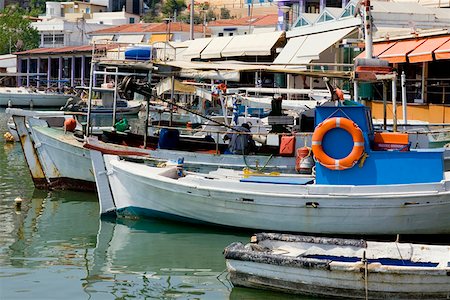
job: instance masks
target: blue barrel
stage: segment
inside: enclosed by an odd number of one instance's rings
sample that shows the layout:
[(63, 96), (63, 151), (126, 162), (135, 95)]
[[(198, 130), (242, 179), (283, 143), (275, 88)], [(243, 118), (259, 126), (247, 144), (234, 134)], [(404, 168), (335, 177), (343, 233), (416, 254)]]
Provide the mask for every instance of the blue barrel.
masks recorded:
[(149, 46), (142, 46), (138, 47), (134, 47), (126, 50), (125, 53), (125, 59), (134, 60), (150, 60), (152, 57), (152, 48)]
[(161, 129), (159, 138), (158, 143), (158, 148), (163, 149), (177, 149), (178, 144), (179, 140), (179, 131), (176, 129), (168, 129), (165, 128)]

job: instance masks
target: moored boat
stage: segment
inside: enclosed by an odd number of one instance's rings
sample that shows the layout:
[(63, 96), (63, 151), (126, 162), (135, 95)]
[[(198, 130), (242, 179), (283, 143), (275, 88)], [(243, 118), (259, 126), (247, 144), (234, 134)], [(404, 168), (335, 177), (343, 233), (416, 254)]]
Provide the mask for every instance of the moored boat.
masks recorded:
[[(114, 211), (119, 215), (145, 216), (158, 217), (224, 226), (277, 231), (340, 234), (431, 234), (450, 233), (450, 173), (444, 172), (442, 150), (407, 151), (378, 149), (374, 144), (369, 109), (356, 105), (347, 107), (319, 107), (316, 113), (317, 126), (313, 138), (313, 150), (317, 161), (315, 177), (253, 176), (246, 178), (231, 178), (215, 177), (210, 174), (190, 173), (182, 174), (177, 166), (162, 168), (154, 167), (114, 155), (103, 155), (95, 150), (91, 153), (97, 184), (102, 214)], [(399, 135), (400, 140), (407, 140), (407, 136)]]
[(55, 113), (55, 118), (62, 118), (61, 127), (47, 121), (41, 114), (33, 118), (33, 113), (18, 109), (7, 109), (7, 113), (12, 115), (16, 129), (22, 137), (21, 142), (25, 157), (35, 184), (39, 188), (65, 189), (89, 191), (95, 190), (95, 181), (92, 169), (89, 149), (94, 149), (107, 153), (121, 155), (134, 155), (150, 157), (156, 163), (177, 158), (181, 156), (185, 157), (186, 168), (198, 170), (209, 170), (219, 167), (237, 168), (241, 169), (245, 167), (263, 167), (267, 170), (289, 172), (295, 172), (295, 157), (271, 156), (267, 154), (246, 156), (241, 155), (221, 154), (227, 148), (227, 144), (218, 144), (202, 137), (180, 137), (175, 148), (158, 147), (159, 140), (158, 136), (148, 137), (147, 147), (142, 149), (142, 136), (127, 134), (116, 134), (112, 132), (103, 132), (104, 136), (109, 142), (107, 143), (93, 137), (86, 139), (81, 132), (75, 132), (65, 131), (62, 125), (65, 117), (64, 112)]
[(446, 299), (450, 294), (450, 265), (450, 247), (446, 246), (391, 242), (378, 242), (350, 239), (319, 237), (270, 233), (260, 233), (252, 237), (252, 242), (246, 245), (239, 242), (231, 243), (224, 251), (228, 271), (233, 286), (240, 286), (281, 291), (286, 293), (303, 294), (317, 296), (372, 299)]
[(0, 106), (27, 107), (59, 107), (65, 104), (70, 97), (74, 97), (74, 95), (54, 92), (50, 91), (43, 91), (35, 89), (22, 87), (0, 87)]

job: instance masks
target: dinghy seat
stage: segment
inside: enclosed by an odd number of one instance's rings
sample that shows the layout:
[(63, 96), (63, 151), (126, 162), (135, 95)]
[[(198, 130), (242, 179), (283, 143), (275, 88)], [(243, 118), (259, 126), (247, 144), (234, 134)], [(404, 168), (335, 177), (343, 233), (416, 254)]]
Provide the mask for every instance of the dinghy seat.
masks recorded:
[(313, 183), (313, 178), (293, 177), (288, 177), (268, 176), (250, 176), (247, 178), (240, 179), (240, 182), (259, 183), (281, 184), (294, 185), (304, 185), (308, 184)]

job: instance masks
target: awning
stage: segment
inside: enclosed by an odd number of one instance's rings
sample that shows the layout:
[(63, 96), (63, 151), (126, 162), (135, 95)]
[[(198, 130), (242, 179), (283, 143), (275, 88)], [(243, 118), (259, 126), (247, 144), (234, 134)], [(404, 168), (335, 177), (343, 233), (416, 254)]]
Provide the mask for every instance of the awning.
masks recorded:
[(113, 40), (114, 36), (114, 34), (110, 34), (112, 35), (96, 35), (91, 37), (91, 43), (94, 43), (92, 42), (98, 43), (102, 41), (106, 43), (108, 41), (109, 41)]
[(378, 56), (378, 58), (386, 60), (392, 63), (403, 63), (407, 61), (407, 55), (419, 46), (425, 42), (425, 39), (418, 40), (411, 40), (399, 41), (394, 45)]
[(196, 39), (192, 41), (191, 42), (186, 50), (183, 54), (184, 58), (190, 60), (194, 58), (200, 58), (200, 54), (212, 40), (211, 38), (199, 38), (201, 39)]
[(222, 57), (245, 56), (266, 56), (271, 55), (272, 49), (284, 34), (284, 32), (280, 31), (276, 32), (253, 34), (233, 36), (233, 38), (221, 52)]
[(144, 35), (124, 35), (122, 34), (118, 37), (117, 42), (122, 43), (127, 43), (132, 44), (137, 43), (141, 43), (144, 37)]
[(203, 70), (187, 69), (183, 69), (179, 71), (178, 77), (191, 78), (201, 80), (208, 79), (226, 81), (232, 81), (236, 82), (240, 81), (240, 71), (226, 70)]
[(253, 28), (252, 33), (253, 34), (261, 33), (274, 32), (276, 31), (276, 27), (274, 26), (270, 27), (257, 27)]
[(158, 42), (166, 42), (171, 40), (172, 36), (172, 34), (168, 34), (162, 33), (164, 34), (152, 34), (150, 38), (149, 43), (152, 44)]
[[(178, 93), (189, 94), (195, 94), (196, 92), (196, 87), (184, 84), (177, 80), (175, 80), (174, 83), (174, 92)], [(160, 81), (156, 86), (157, 95), (161, 95), (164, 93), (172, 90), (172, 79), (173, 78), (169, 77)]]
[(305, 64), (309, 63), (313, 60), (318, 60), (321, 53), (357, 29), (354, 27), (347, 28), (308, 35), (306, 39), (290, 61), (290, 64)]
[(450, 36), (444, 36), (446, 37), (441, 37), (429, 38), (422, 44), (419, 46), (409, 54), (408, 55), (408, 59), (410, 63), (425, 62), (434, 60), (433, 59), (433, 52), (443, 44), (447, 41), (450, 40)]
[[(385, 42), (381, 43), (377, 43), (373, 44), (373, 46), (372, 53), (373, 57), (377, 57), (381, 54), (383, 53), (394, 45), (395, 45), (396, 42)], [(366, 51), (364, 51), (360, 53), (356, 58), (365, 58)]]
[(294, 57), (295, 56), (298, 49), (300, 49), (307, 38), (307, 36), (301, 36), (299, 37), (289, 38), (288, 42), (279, 54), (274, 61), (274, 64), (290, 64), (290, 62)]
[(436, 60), (446, 59), (450, 59), (450, 40), (449, 40), (446, 42), (434, 51)]
[(201, 57), (202, 59), (221, 58), (221, 53), (222, 51), (228, 44), (233, 38), (232, 36), (226, 36), (222, 37), (218, 37), (212, 38), (212, 40), (211, 41), (201, 53)]

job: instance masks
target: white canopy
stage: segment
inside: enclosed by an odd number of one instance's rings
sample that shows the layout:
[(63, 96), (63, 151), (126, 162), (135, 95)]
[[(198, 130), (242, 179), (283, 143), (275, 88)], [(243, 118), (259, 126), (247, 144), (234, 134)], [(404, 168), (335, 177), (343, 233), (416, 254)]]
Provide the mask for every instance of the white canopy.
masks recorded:
[(318, 60), (321, 53), (337, 42), (341, 40), (353, 31), (355, 30), (355, 26), (346, 28), (302, 36), (291, 38), (287, 44), (275, 60), (274, 63), (279, 64), (307, 64), (314, 60)]
[(92, 43), (95, 42), (97, 43), (102, 42), (107, 43), (105, 42), (110, 41), (114, 38), (114, 34), (109, 34), (111, 35), (95, 35), (91, 37), (91, 41)]
[(188, 47), (183, 53), (184, 58), (188, 60), (190, 60), (194, 58), (200, 58), (200, 54), (212, 40), (211, 38), (202, 38), (198, 39), (192, 40)]
[(222, 37), (218, 37), (212, 38), (212, 40), (211, 41), (201, 53), (201, 58), (204, 59), (216, 58), (220, 58), (222, 57), (221, 53), (224, 48), (228, 45), (233, 38), (232, 36), (226, 36)]
[(136, 43), (141, 43), (144, 37), (144, 35), (124, 35), (122, 34), (118, 37), (117, 42), (122, 43), (127, 43), (131, 44)]
[(284, 33), (285, 32), (279, 31), (278, 32), (260, 33), (256, 34), (244, 35), (233, 36), (233, 38), (221, 52), (222, 57), (245, 56), (266, 56), (271, 54), (271, 50)]
[(296, 54), (298, 49), (300, 49), (307, 38), (307, 36), (300, 36), (298, 37), (290, 38), (287, 43), (283, 49), (279, 54), (274, 61), (274, 64), (289, 64)]

